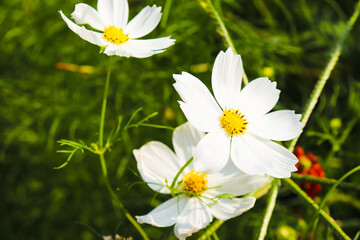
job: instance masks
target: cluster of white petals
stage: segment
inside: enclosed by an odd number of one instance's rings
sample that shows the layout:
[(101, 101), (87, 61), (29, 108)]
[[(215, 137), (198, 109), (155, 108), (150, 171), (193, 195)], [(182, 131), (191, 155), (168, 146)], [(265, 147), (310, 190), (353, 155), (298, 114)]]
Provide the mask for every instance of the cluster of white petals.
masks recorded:
[[(243, 72), (242, 59), (229, 48), (226, 52), (221, 51), (216, 58), (212, 73), (212, 86), (214, 97), (200, 80), (188, 73), (174, 74), (175, 83), (174, 87), (181, 97), (180, 106), (189, 122), (174, 129), (173, 138), (174, 152), (161, 142), (152, 141), (133, 151), (140, 174), (149, 187), (160, 193), (173, 194), (171, 198), (157, 207), (146, 215), (136, 217), (139, 223), (146, 223), (161, 227), (175, 226), (174, 233), (180, 239), (184, 239), (208, 225), (215, 218), (225, 220), (235, 217), (252, 208), (257, 200), (253, 197), (238, 198), (259, 188), (269, 181), (268, 175), (278, 178), (290, 177), (292, 171), (296, 171), (297, 158), (288, 150), (273, 141), (286, 141), (296, 137), (301, 133), (300, 115), (290, 110), (280, 110), (271, 112), (279, 98), (280, 90), (276, 89), (276, 83), (266, 78), (255, 79), (241, 90)], [(154, 5), (145, 7), (128, 23), (129, 8), (127, 0), (98, 0), (97, 10), (84, 3), (77, 4), (74, 11), (71, 15), (75, 23), (70, 20), (60, 11), (61, 16), (71, 30), (87, 41), (103, 48), (105, 54), (129, 57), (145, 58), (164, 51), (176, 41), (167, 37), (152, 39), (138, 39), (150, 33), (158, 24), (161, 18), (161, 8)], [(89, 24), (95, 32), (77, 24)], [(192, 158), (192, 162), (184, 167)]]
[[(164, 51), (168, 47), (174, 44), (174, 40), (167, 37), (152, 39), (138, 39), (150, 33), (159, 24), (161, 17), (161, 7), (151, 6), (147, 6), (140, 11), (130, 22), (128, 22), (129, 8), (127, 0), (98, 0), (97, 6), (97, 10), (86, 4), (82, 3), (76, 4), (75, 9), (71, 16), (75, 20), (76, 24), (71, 21), (60, 11), (61, 16), (71, 30), (77, 34), (86, 41), (104, 48), (104, 53), (108, 55), (113, 55), (129, 57), (145, 58)], [(87, 24), (97, 31), (88, 30), (83, 26), (78, 26), (77, 24)], [(108, 37), (106, 35), (108, 31)]]
[(235, 55), (230, 47), (226, 52), (220, 52), (215, 61), (212, 74), (212, 86), (215, 98), (200, 80), (188, 73), (177, 74), (173, 75), (176, 82), (174, 86), (182, 99), (179, 105), (190, 123), (199, 130), (207, 132), (206, 136), (202, 139), (196, 148), (194, 156), (195, 168), (207, 169), (205, 171), (216, 171), (225, 166), (229, 159), (241, 170), (248, 174), (266, 174), (278, 178), (285, 178), (290, 177), (291, 173), (297, 170), (295, 166), (298, 160), (294, 154), (282, 146), (272, 141), (285, 141), (296, 137), (302, 132), (300, 119), (301, 115), (289, 110), (281, 110), (269, 112), (275, 105), (279, 98), (280, 90), (276, 89), (276, 83), (271, 81), (267, 78), (259, 78), (252, 81), (241, 90), (241, 84), (243, 73), (242, 61), (240, 55)]
[[(212, 220), (214, 216), (222, 221), (239, 215), (253, 207), (255, 202), (255, 197), (235, 198), (220, 197), (223, 196), (241, 196), (257, 189), (265, 184), (269, 179), (264, 176), (252, 176), (239, 171), (230, 161), (224, 168), (217, 172), (209, 173), (205, 170), (197, 169), (197, 171), (207, 176), (207, 188), (200, 194), (196, 196), (182, 192), (176, 196), (163, 203), (146, 215), (137, 217), (138, 222), (151, 224), (160, 227), (167, 227), (175, 224), (174, 231), (176, 236), (180, 239), (184, 239), (194, 233), (207, 226)], [(138, 169), (143, 179), (152, 189), (161, 193), (170, 194), (169, 186), (172, 182), (182, 166), (193, 156), (196, 146), (200, 140), (204, 137), (204, 133), (199, 131), (187, 123), (176, 128), (173, 134), (173, 144), (175, 153), (162, 143), (154, 141), (147, 143), (138, 150), (134, 150), (134, 154), (137, 161)], [(184, 177), (195, 168), (193, 163), (186, 167), (177, 180), (180, 184)]]

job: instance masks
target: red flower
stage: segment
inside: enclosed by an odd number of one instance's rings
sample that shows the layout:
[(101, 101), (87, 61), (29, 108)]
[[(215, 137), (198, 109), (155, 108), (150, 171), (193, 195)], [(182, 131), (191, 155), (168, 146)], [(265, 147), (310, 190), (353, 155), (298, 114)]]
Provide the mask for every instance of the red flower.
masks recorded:
[[(318, 160), (311, 152), (307, 153), (305, 153), (304, 149), (299, 146), (295, 149), (294, 153), (299, 160), (299, 161), (296, 166), (298, 169), (297, 173), (304, 175), (310, 175), (316, 177), (325, 177), (325, 173), (322, 167), (318, 162)], [(301, 188), (306, 191), (307, 195), (312, 198), (313, 198), (319, 195), (321, 191), (321, 185), (319, 184), (310, 183), (306, 182), (299, 183)]]

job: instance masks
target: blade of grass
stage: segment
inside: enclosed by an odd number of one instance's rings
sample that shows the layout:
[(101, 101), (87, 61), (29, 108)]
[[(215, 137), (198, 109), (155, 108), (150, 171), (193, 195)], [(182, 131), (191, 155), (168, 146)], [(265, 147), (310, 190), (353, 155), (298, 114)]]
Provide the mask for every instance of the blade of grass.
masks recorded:
[(261, 15), (263, 16), (264, 20), (266, 23), (270, 28), (274, 28), (276, 26), (276, 22), (273, 17), (271, 13), (271, 12), (266, 5), (263, 0), (255, 0), (253, 1), (252, 1), (254, 5), (258, 10)]
[(292, 15), (288, 9), (283, 3), (281, 0), (274, 0), (274, 3), (280, 8), (284, 15), (286, 19), (286, 22), (289, 24), (291, 33), (293, 38), (294, 40), (295, 38), (295, 42), (298, 42), (298, 38), (297, 33), (296, 26)]
[(152, 124), (146, 123), (142, 123), (138, 125), (140, 126), (149, 127), (163, 129), (167, 129), (173, 131), (174, 131), (174, 128), (169, 126), (163, 125)]

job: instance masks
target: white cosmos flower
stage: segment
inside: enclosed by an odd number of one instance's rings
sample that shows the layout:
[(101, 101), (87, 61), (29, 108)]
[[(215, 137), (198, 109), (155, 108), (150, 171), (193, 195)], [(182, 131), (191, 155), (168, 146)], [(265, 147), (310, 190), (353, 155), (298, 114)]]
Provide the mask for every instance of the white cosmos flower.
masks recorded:
[(151, 6), (146, 6), (128, 23), (129, 8), (127, 0), (98, 0), (97, 6), (97, 10), (86, 4), (82, 3), (76, 4), (74, 12), (71, 15), (77, 24), (88, 24), (97, 31), (88, 30), (84, 26), (80, 27), (71, 21), (60, 11), (61, 16), (71, 30), (87, 41), (98, 46), (105, 48), (104, 53), (108, 55), (115, 55), (129, 57), (145, 58), (155, 54), (163, 52), (168, 47), (174, 44), (174, 40), (167, 37), (152, 39), (136, 39), (146, 35), (152, 31), (158, 24), (161, 18), (161, 7)]
[[(237, 198), (229, 198), (229, 195), (238, 196), (246, 194), (264, 185), (269, 179), (268, 177), (247, 175), (239, 170), (230, 162), (220, 172), (208, 173), (199, 169), (195, 172), (193, 163), (187, 166), (177, 180), (175, 192), (177, 196), (170, 199), (157, 207), (146, 215), (142, 216), (136, 216), (138, 222), (151, 224), (158, 227), (167, 227), (175, 224), (174, 231), (176, 236), (180, 239), (184, 239), (194, 233), (207, 226), (212, 221), (213, 216), (221, 220), (225, 220), (239, 215), (253, 207), (255, 202), (255, 197)], [(196, 146), (204, 134), (193, 127), (188, 122), (175, 129), (173, 136), (173, 142), (175, 153), (166, 146), (160, 142), (153, 141), (146, 144), (138, 150), (134, 150), (134, 154), (137, 161), (138, 169), (143, 179), (152, 189), (161, 193), (170, 194), (169, 187), (182, 166), (192, 157)]]
[(276, 83), (271, 81), (267, 78), (259, 78), (252, 81), (241, 90), (241, 81), (243, 73), (242, 61), (240, 55), (235, 55), (230, 48), (225, 53), (221, 51), (216, 58), (212, 74), (212, 86), (215, 99), (207, 88), (200, 80), (186, 72), (172, 75), (176, 81), (174, 86), (183, 101), (179, 101), (182, 110), (190, 123), (197, 129), (208, 133), (201, 141), (197, 147), (194, 156), (195, 167), (211, 171), (222, 168), (230, 158), (239, 169), (249, 174), (267, 174), (279, 178), (291, 177), (291, 172), (298, 170), (294, 165), (299, 161), (289, 150), (270, 140), (285, 141), (296, 137), (302, 132), (301, 128), (300, 115), (290, 110), (281, 110), (268, 113), (275, 105), (279, 98), (280, 90), (276, 89)]

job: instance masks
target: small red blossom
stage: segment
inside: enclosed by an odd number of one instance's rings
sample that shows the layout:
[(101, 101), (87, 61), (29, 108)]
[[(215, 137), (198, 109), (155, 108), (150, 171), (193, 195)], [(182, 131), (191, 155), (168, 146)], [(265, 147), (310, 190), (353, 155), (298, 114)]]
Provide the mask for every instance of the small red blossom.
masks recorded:
[[(316, 177), (325, 177), (325, 173), (322, 167), (319, 163), (317, 158), (311, 152), (307, 153), (306, 154), (304, 150), (301, 146), (297, 146), (294, 152), (294, 153), (299, 160), (299, 162), (295, 165), (298, 169), (297, 173), (304, 175), (310, 175)], [(312, 198), (314, 198), (320, 194), (321, 190), (321, 185), (319, 184), (310, 183), (306, 182), (299, 183), (301, 188), (306, 191), (307, 195)]]

